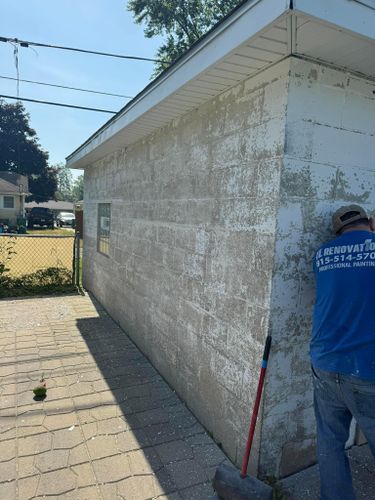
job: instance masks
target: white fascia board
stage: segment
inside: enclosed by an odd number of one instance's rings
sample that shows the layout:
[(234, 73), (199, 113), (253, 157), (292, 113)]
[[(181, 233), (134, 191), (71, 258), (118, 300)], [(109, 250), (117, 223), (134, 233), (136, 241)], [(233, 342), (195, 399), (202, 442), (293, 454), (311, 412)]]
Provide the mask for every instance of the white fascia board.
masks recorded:
[(183, 86), (193, 80), (203, 72), (225, 57), (250, 38), (280, 17), (289, 10), (290, 0), (253, 0), (245, 4), (194, 47), (179, 61), (175, 64), (160, 78), (131, 102), (126, 108), (100, 129), (95, 135), (67, 157), (67, 166), (71, 168), (82, 168), (84, 164), (83, 159), (94, 150), (110, 139), (120, 131), (124, 129), (148, 111), (156, 106)]
[(316, 18), (338, 27), (352, 32), (371, 40), (375, 40), (375, 8), (372, 8), (367, 0), (368, 6), (359, 0), (293, 0), (293, 8), (297, 11)]

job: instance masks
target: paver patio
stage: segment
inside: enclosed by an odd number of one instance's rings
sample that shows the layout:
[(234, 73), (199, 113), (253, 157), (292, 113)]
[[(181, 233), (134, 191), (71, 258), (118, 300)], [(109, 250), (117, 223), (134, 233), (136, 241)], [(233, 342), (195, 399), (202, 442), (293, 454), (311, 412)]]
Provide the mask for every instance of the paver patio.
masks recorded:
[[(0, 499), (9, 500), (60, 496), (67, 499), (144, 499), (151, 498), (200, 500), (213, 497), (210, 482), (217, 465), (226, 460), (225, 456), (182, 402), (125, 334), (96, 302), (86, 295), (0, 301)], [(34, 401), (32, 390), (43, 374), (47, 382), (48, 393), (45, 401)]]

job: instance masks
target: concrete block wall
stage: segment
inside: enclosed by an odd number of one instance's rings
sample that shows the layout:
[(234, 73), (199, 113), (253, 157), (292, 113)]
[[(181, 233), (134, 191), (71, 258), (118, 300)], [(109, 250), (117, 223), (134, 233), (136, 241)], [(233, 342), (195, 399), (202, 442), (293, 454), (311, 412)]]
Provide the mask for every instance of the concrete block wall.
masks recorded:
[(315, 461), (315, 424), (312, 406), (312, 392), (308, 351), (311, 328), (311, 317), (314, 298), (314, 285), (312, 271), (312, 258), (317, 247), (323, 242), (333, 238), (330, 228), (330, 218), (333, 211), (345, 203), (359, 203), (374, 215), (375, 195), (375, 164), (374, 160), (375, 142), (375, 99), (373, 83), (338, 70), (292, 58), (291, 63), (287, 110), (285, 153), (280, 183), (280, 206), (278, 212), (271, 306), (270, 329), (274, 339), (268, 374), (262, 426), (261, 471), (277, 475), (286, 475)]
[[(269, 321), (272, 272), (274, 264), (275, 232), (278, 209), (280, 175), (284, 150), (289, 61), (285, 61), (252, 79), (244, 82), (141, 141), (104, 158), (85, 169), (84, 283), (128, 333), (216, 439), (233, 460), (240, 462), (257, 382), (260, 361)], [(111, 202), (110, 257), (97, 253), (97, 203)], [(257, 447), (252, 455), (252, 470), (257, 470)]]

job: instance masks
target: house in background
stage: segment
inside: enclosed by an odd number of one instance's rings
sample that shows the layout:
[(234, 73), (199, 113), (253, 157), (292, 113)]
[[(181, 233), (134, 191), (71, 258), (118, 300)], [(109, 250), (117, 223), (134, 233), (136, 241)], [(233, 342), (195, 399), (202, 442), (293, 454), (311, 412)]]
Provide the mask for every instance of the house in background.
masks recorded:
[(55, 217), (61, 212), (74, 213), (74, 202), (62, 201), (49, 200), (45, 202), (38, 203), (34, 201), (25, 203), (25, 207), (26, 211), (28, 211), (36, 207), (47, 208), (53, 211)]
[[(314, 290), (311, 262), (314, 250), (330, 236), (330, 214), (343, 203), (359, 202), (371, 213), (375, 204), (375, 42), (374, 38), (375, 12), (372, 0), (251, 0), (242, 4), (147, 87), (66, 159), (69, 168), (84, 168), (84, 283), (145, 353), (233, 460), (240, 464), (251, 408), (254, 400), (263, 345), (267, 334), (273, 334), (273, 343), (250, 471), (260, 475), (285, 476), (315, 461), (315, 427), (308, 351)], [(357, 442), (355, 425), (348, 444)]]
[(1, 222), (11, 225), (16, 225), (19, 220), (25, 218), (25, 197), (31, 194), (28, 190), (28, 177), (11, 172), (5, 171), (0, 171), (0, 222)]
[(83, 209), (84, 205), (83, 200), (81, 200), (74, 203), (75, 224), (75, 228), (76, 232), (79, 232), (81, 238), (83, 238)]

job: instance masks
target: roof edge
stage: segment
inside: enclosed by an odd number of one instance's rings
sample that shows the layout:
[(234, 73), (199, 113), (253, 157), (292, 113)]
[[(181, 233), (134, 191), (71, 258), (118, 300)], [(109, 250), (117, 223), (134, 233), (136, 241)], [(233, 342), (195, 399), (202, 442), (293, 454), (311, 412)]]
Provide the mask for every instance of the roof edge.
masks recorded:
[[(88, 145), (112, 124), (113, 124), (139, 103), (144, 98), (159, 87), (193, 57), (201, 51), (210, 43), (237, 21), (241, 17), (254, 8), (258, 4), (263, 3), (267, 0), (245, 0), (229, 13), (196, 42), (183, 54), (177, 59), (164, 71), (159, 75), (144, 88), (138, 94), (97, 130), (84, 142), (70, 154), (66, 158), (67, 164), (78, 153)], [(280, 7), (280, 12), (275, 12), (274, 21), (281, 15), (289, 11), (293, 0), (278, 0)]]

